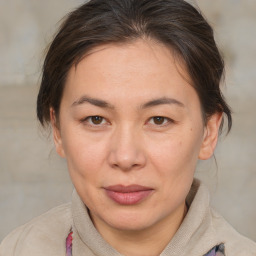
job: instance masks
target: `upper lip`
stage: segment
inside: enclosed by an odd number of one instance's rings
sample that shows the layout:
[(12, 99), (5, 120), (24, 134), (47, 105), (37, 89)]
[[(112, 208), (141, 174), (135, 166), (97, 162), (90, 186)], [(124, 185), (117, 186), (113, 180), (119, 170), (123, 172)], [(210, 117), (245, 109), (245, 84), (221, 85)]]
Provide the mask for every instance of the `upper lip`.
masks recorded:
[(153, 190), (153, 188), (143, 186), (135, 184), (131, 184), (133, 185), (124, 186), (126, 185), (114, 185), (106, 187), (104, 188), (107, 190), (115, 192), (124, 193), (138, 192), (141, 191)]

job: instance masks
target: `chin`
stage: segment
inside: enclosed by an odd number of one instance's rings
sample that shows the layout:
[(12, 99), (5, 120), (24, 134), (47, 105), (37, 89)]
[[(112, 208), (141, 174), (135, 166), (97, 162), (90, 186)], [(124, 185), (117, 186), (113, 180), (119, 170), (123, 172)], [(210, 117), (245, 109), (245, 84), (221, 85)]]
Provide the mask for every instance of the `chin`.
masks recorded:
[(148, 213), (148, 211), (144, 212), (138, 211), (131, 210), (133, 211), (129, 211), (125, 210), (127, 211), (117, 211), (112, 214), (108, 215), (106, 219), (105, 220), (106, 223), (113, 228), (124, 231), (141, 231), (146, 229), (154, 225), (158, 220), (153, 215)]
[(132, 232), (137, 232), (142, 231), (152, 226), (152, 224), (146, 221), (131, 220), (129, 221), (125, 220), (121, 220), (121, 221), (109, 223), (113, 225), (111, 226), (116, 229), (121, 231)]

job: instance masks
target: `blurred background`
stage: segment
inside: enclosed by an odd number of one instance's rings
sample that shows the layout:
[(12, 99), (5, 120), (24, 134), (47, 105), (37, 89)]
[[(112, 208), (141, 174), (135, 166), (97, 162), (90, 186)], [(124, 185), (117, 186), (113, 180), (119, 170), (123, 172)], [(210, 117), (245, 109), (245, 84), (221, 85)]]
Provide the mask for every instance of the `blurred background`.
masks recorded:
[[(40, 78), (40, 71), (46, 47), (56, 30), (62, 17), (67, 13), (84, 2), (80, 0), (46, 0), (42, 1), (26, 0), (12, 0), (8, 1), (0, 0), (0, 241), (13, 229), (55, 206), (70, 201), (73, 188), (68, 175), (64, 160), (59, 158), (55, 152), (50, 134), (42, 130), (37, 122), (35, 105)], [(196, 3), (214, 28), (216, 39), (226, 61), (226, 81), (223, 91), (233, 110), (234, 123), (232, 132), (227, 137), (222, 136), (215, 153), (218, 167), (213, 159), (199, 163), (197, 174), (209, 187), (212, 197), (212, 205), (241, 233), (256, 241), (256, 90), (256, 0), (197, 0)]]

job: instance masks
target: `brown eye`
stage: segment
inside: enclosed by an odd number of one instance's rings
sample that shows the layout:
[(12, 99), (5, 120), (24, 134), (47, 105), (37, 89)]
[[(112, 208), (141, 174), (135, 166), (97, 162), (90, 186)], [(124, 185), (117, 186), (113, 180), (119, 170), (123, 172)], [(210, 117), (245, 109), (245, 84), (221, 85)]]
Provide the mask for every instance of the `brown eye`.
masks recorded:
[(153, 117), (153, 120), (154, 124), (159, 125), (161, 125), (165, 123), (166, 119), (166, 118), (158, 116), (157, 117)]
[(161, 127), (164, 126), (165, 126), (174, 122), (172, 119), (166, 117), (160, 116), (155, 116), (151, 117), (148, 121), (148, 124)]
[(101, 124), (103, 122), (104, 118), (100, 116), (92, 116), (91, 118), (90, 116), (91, 122), (92, 124), (97, 125)]
[(92, 127), (96, 128), (105, 127), (105, 126), (110, 124), (104, 117), (95, 115), (96, 116), (88, 116), (85, 118), (81, 120), (81, 124), (82, 122), (85, 126)]

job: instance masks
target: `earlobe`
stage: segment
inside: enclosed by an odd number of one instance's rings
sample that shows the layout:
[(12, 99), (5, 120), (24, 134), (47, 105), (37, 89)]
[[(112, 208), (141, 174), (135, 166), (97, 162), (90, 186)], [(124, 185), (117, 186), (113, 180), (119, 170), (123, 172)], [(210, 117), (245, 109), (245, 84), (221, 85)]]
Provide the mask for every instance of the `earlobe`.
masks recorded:
[(213, 155), (216, 145), (217, 145), (219, 130), (220, 125), (221, 125), (223, 113), (221, 112), (217, 112), (210, 117), (205, 128), (203, 141), (200, 150), (199, 155), (199, 159), (203, 160), (207, 160), (208, 159)]
[(61, 134), (59, 124), (58, 126), (57, 121), (54, 109), (52, 108), (50, 108), (50, 113), (51, 125), (52, 129), (53, 137), (54, 142), (56, 151), (61, 157), (65, 158), (65, 153), (63, 148)]

